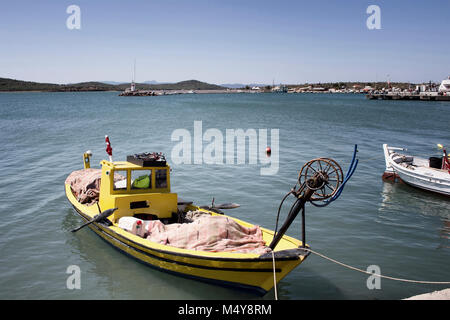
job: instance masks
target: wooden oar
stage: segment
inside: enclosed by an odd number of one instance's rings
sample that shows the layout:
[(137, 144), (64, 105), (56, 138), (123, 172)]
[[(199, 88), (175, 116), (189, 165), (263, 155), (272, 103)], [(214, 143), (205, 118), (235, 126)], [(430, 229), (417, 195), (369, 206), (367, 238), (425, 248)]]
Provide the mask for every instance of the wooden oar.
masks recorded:
[(96, 216), (91, 220), (82, 225), (77, 228), (72, 230), (71, 232), (75, 232), (90, 224), (94, 222), (98, 222), (108, 217), (115, 212), (118, 208), (114, 208), (106, 210), (105, 211)]
[(223, 204), (219, 204), (217, 205), (213, 204), (208, 206), (200, 206), (200, 208), (205, 209), (211, 210), (212, 209), (232, 209), (240, 207), (240, 205), (236, 203), (225, 203)]
[(213, 205), (212, 208), (223, 209), (232, 209), (240, 207), (240, 205), (236, 203), (223, 203), (225, 204)]

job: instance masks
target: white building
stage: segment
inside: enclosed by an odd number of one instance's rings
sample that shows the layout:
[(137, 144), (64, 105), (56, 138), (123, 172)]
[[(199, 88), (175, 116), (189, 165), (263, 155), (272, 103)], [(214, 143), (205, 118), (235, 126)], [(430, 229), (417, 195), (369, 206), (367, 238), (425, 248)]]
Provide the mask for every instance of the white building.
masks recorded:
[(272, 92), (283, 93), (284, 93), (288, 92), (288, 88), (285, 86), (280, 84), (280, 86), (277, 86), (272, 88)]

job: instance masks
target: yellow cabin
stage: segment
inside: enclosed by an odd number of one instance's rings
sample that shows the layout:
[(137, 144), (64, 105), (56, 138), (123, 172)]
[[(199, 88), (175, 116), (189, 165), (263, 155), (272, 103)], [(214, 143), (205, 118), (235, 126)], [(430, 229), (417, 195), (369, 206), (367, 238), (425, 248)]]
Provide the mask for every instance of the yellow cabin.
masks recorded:
[(156, 219), (172, 219), (177, 212), (177, 193), (170, 193), (170, 168), (168, 165), (160, 166), (142, 166), (126, 161), (111, 162), (105, 160), (101, 161), (102, 168), (99, 202), (100, 208), (119, 208), (110, 219), (114, 222), (123, 216), (149, 215)]

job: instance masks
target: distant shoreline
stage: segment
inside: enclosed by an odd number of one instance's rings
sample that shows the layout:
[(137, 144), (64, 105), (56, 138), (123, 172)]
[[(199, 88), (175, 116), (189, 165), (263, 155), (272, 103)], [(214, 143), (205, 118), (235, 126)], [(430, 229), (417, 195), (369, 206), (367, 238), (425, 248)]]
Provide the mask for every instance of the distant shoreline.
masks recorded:
[[(0, 78), (0, 92), (30, 91), (49, 92), (65, 92), (108, 91), (124, 91), (132, 85), (128, 83), (118, 84), (110, 84), (99, 82), (86, 82), (71, 84), (63, 84), (41, 83), (4, 78)], [(227, 89), (224, 87), (195, 80), (188, 80), (175, 83), (167, 84), (136, 84), (136, 89), (141, 90), (216, 90)]]
[(89, 90), (69, 91), (60, 91), (42, 90), (12, 90), (8, 91), (0, 91), (0, 95), (2, 93), (75, 93), (98, 92), (121, 92), (121, 90)]
[[(184, 91), (189, 90), (200, 91), (204, 90), (221, 91), (224, 93), (234, 93), (238, 90), (251, 92), (255, 91), (262, 92), (270, 92), (277, 88), (284, 88), (297, 91), (310, 91), (315, 92), (339, 90), (355, 91), (364, 89), (366, 87), (370, 87), (375, 90), (379, 90), (390, 86), (394, 86), (403, 90), (416, 86), (418, 84), (399, 82), (393, 82), (389, 83), (383, 82), (338, 82), (303, 84), (287, 84), (258, 86), (250, 87), (248, 84), (241, 88), (231, 88), (199, 81), (197, 80), (188, 80), (175, 83), (156, 84), (136, 83), (135, 87), (137, 91), (153, 91), (157, 92), (164, 91)], [(100, 82), (86, 82), (71, 84), (62, 84), (42, 83), (18, 80), (6, 78), (0, 78), (0, 92), (94, 92), (98, 91), (109, 92), (124, 92), (131, 87), (131, 83), (111, 84)]]
[[(265, 91), (259, 91), (240, 89), (228, 89), (223, 90), (192, 90), (195, 91), (191, 93), (185, 92), (182, 90), (163, 90), (151, 91), (155, 94), (143, 94), (142, 90), (136, 91), (136, 95), (123, 95), (126, 96), (164, 96), (186, 94), (259, 94), (268, 93), (279, 94), (275, 92)], [(96, 93), (105, 92), (118, 93), (118, 96), (123, 93), (123, 91), (117, 90), (96, 90), (62, 91), (36, 90), (17, 90), (13, 91), (0, 91), (0, 94), (17, 93), (90, 93), (88, 92)], [(357, 92), (348, 93), (342, 93), (323, 91), (316, 92), (307, 92), (295, 93), (298, 94), (362, 94)]]

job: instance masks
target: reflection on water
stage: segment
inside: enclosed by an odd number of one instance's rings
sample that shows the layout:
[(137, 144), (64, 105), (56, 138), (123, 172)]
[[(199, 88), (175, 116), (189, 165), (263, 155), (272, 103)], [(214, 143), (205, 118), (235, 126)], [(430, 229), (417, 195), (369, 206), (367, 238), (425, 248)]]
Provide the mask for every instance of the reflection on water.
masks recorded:
[[(72, 252), (79, 254), (83, 261), (87, 261), (91, 263), (84, 271), (95, 276), (96, 289), (109, 293), (107, 298), (116, 299), (215, 299), (226, 297), (226, 299), (257, 299), (255, 295), (245, 293), (173, 275), (154, 269), (124, 255), (95, 234), (92, 230), (85, 228), (76, 233), (69, 232), (81, 223), (81, 219), (71, 208), (67, 213), (62, 223), (62, 228), (69, 234), (66, 243)], [(89, 279), (82, 279), (82, 288)], [(89, 288), (93, 284), (88, 284)]]
[(378, 210), (380, 214), (379, 219), (379, 223), (396, 223), (398, 215), (410, 215), (409, 220), (420, 219), (420, 216), (427, 217), (438, 217), (443, 225), (437, 230), (442, 240), (438, 248), (449, 248), (450, 222), (450, 210), (444, 210), (450, 207), (450, 199), (445, 196), (416, 188), (403, 183), (383, 182), (383, 186), (381, 194), (382, 200)]
[(440, 231), (440, 237), (447, 240), (446, 243), (447, 244), (441, 244), (439, 248), (450, 248), (450, 219), (444, 218), (442, 220), (444, 225)]
[(407, 207), (414, 207), (422, 214), (428, 216), (438, 216), (444, 219), (450, 219), (450, 211), (442, 209), (450, 208), (450, 199), (446, 196), (415, 188), (403, 183), (398, 183), (384, 182), (381, 195), (382, 195), (382, 202), (380, 205), (379, 211), (389, 211)]

